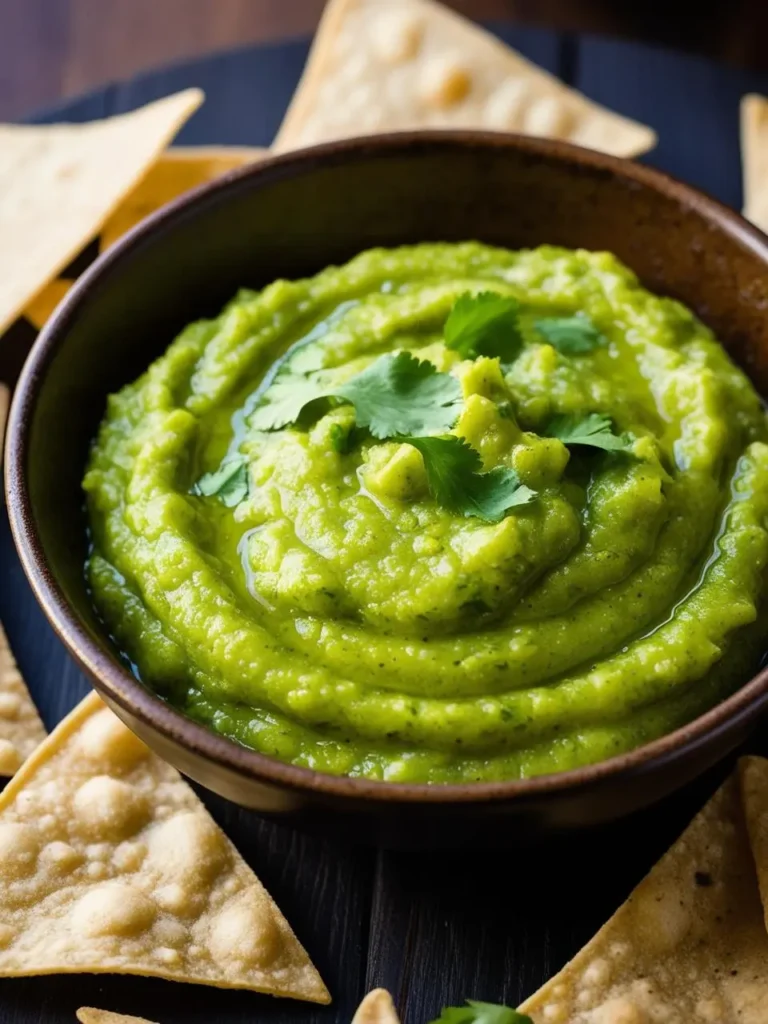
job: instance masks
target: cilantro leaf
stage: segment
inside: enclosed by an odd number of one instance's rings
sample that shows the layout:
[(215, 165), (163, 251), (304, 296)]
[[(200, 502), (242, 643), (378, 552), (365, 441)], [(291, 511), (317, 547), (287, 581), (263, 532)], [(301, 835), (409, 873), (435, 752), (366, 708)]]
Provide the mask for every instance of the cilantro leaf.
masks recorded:
[(536, 492), (525, 485), (521, 484), (517, 473), (512, 469), (504, 467), (497, 467), (485, 473), (480, 474), (470, 479), (466, 501), (469, 509), (464, 515), (473, 515), (492, 523), (501, 521), (508, 510), (513, 507), (530, 503), (536, 496)]
[(308, 375), (300, 375), (287, 371), (278, 375), (264, 393), (261, 402), (251, 414), (249, 418), (249, 425), (257, 430), (268, 431), (276, 430), (296, 421), (307, 403), (328, 395), (327, 388), (319, 378)]
[(578, 445), (594, 447), (607, 451), (620, 452), (627, 452), (631, 450), (634, 439), (631, 434), (626, 433), (618, 435), (613, 432), (611, 419), (606, 416), (595, 413), (583, 417), (563, 415), (553, 417), (544, 430), (545, 435), (557, 438), (567, 445)]
[(502, 1005), (486, 1003), (467, 999), (467, 1004), (462, 1007), (445, 1007), (438, 1019), (430, 1024), (533, 1024), (531, 1018), (511, 1008)]
[(582, 354), (590, 351), (604, 343), (605, 339), (590, 318), (582, 313), (571, 317), (556, 317), (539, 319), (535, 323), (535, 328), (554, 348), (565, 354)]
[(401, 434), (426, 434), (449, 429), (456, 421), (462, 393), (459, 381), (450, 374), (438, 372), (432, 363), (419, 360), (407, 351), (382, 356), (360, 373), (333, 391), (333, 396), (354, 404), (357, 426), (368, 428), (374, 437), (381, 439)]
[(430, 493), (437, 503), (451, 511), (478, 518), (490, 523), (499, 522), (510, 508), (530, 502), (536, 493), (521, 483), (514, 470), (502, 467), (498, 467), (486, 473), (482, 473), (482, 461), (478, 452), (462, 439), (453, 435), (438, 437), (425, 437), (405, 436), (397, 439), (413, 446), (422, 454)]
[(480, 356), (497, 357), (504, 363), (512, 362), (519, 353), (523, 343), (518, 320), (519, 304), (515, 298), (491, 292), (484, 292), (474, 295), (468, 293), (459, 297), (445, 322), (444, 335), (446, 346), (456, 351), (464, 358), (476, 358)]
[(358, 427), (354, 423), (347, 425), (345, 424), (335, 423), (330, 426), (329, 439), (333, 450), (342, 455), (346, 455), (350, 453), (356, 445), (360, 443), (365, 435), (365, 431)]
[(331, 425), (329, 436), (331, 447), (339, 454), (348, 454), (350, 450), (349, 442), (351, 431), (347, 429), (339, 423), (335, 423)]
[(224, 461), (217, 471), (204, 474), (196, 484), (194, 489), (196, 493), (205, 496), (216, 496), (227, 507), (235, 507), (248, 496), (249, 488), (248, 464), (245, 456), (238, 456)]
[(332, 398), (351, 403), (355, 408), (357, 427), (368, 427), (373, 436), (382, 439), (402, 433), (427, 433), (449, 429), (457, 419), (462, 394), (460, 382), (450, 374), (439, 372), (431, 362), (419, 360), (406, 351), (382, 356), (360, 373), (336, 388), (328, 387), (326, 374), (302, 375), (286, 372), (278, 375), (264, 393), (261, 402), (250, 415), (249, 422), (253, 428), (267, 431), (276, 430), (296, 421), (307, 404), (320, 398)]

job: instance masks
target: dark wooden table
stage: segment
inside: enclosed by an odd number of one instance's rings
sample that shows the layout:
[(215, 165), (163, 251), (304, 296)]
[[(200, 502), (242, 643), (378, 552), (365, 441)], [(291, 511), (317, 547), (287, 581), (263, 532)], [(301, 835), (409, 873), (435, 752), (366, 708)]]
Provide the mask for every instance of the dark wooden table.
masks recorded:
[[(426, 1024), (446, 1004), (473, 998), (517, 1004), (584, 944), (681, 830), (729, 766), (724, 764), (674, 799), (611, 829), (552, 842), (546, 848), (527, 849), (524, 835), (512, 849), (491, 853), (468, 846), (463, 854), (401, 854), (305, 836), (206, 794), (205, 802), (280, 904), (335, 996), (332, 1008), (318, 1008), (241, 993), (174, 985), (151, 979), (77, 976), (0, 981), (0, 1024), (73, 1024), (75, 1007), (87, 1003), (169, 1024), (346, 1024), (364, 991), (379, 984), (392, 990), (406, 1024)], [(322, 0), (0, 0), (0, 101), (9, 115), (183, 54), (311, 28)], [(598, 100), (655, 126), (661, 143), (647, 160), (704, 188), (736, 207), (741, 200), (738, 140), (738, 101), (746, 90), (768, 91), (768, 75), (641, 47), (498, 25), (502, 36), (534, 60)], [(194, 83), (206, 89), (208, 101), (182, 131), (183, 143), (269, 144), (306, 58), (306, 41), (239, 52), (111, 86), (65, 108), (66, 118), (84, 120), (116, 113)], [(48, 727), (55, 725), (88, 686), (45, 621), (23, 577), (0, 500), (0, 615)], [(646, 33), (654, 6), (560, 0), (463, 0), (455, 5), (484, 16), (557, 17), (559, 28), (578, 16), (587, 28), (622, 28), (637, 35)], [(724, 45), (750, 3), (734, 0), (727, 6), (698, 0), (698, 50), (746, 57)], [(35, 332), (21, 320), (0, 343), (0, 379), (16, 370)], [(92, 256), (92, 246), (71, 272), (78, 274)], [(670, 13), (678, 0), (665, 0)]]
[[(0, 118), (14, 119), (63, 97), (75, 95), (105, 82), (183, 58), (233, 46), (310, 33), (316, 25), (325, 0), (0, 0)], [(764, 0), (696, 0), (694, 16), (690, 0), (447, 0), (449, 5), (477, 19), (503, 19), (562, 30), (597, 32), (666, 44), (753, 67), (768, 67), (768, 3)]]

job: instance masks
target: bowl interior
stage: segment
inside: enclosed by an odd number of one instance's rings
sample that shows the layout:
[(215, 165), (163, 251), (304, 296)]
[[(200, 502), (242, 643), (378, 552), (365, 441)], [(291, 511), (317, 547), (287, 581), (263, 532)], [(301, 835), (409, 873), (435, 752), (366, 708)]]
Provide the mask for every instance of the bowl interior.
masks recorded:
[(116, 663), (118, 658), (93, 611), (83, 574), (87, 537), (80, 483), (89, 445), (105, 409), (105, 396), (134, 378), (165, 349), (179, 329), (196, 318), (214, 315), (240, 287), (258, 288), (279, 277), (299, 277), (346, 260), (365, 248), (432, 240), (457, 241), (472, 239), (512, 248), (550, 244), (610, 250), (635, 270), (647, 288), (685, 301), (711, 327), (765, 395), (768, 391), (768, 247), (760, 234), (725, 209), (652, 172), (562, 145), (503, 136), (451, 133), (341, 143), (275, 159), (182, 200), (125, 239), (88, 273), (38, 341), (14, 414), (32, 522), (47, 564), (47, 581), (58, 587), (91, 640)]

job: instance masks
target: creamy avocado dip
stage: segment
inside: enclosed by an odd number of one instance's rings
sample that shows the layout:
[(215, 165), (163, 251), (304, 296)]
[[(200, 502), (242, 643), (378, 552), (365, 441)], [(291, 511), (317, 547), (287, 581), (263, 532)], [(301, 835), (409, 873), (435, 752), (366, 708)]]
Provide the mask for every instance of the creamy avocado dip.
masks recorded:
[(761, 655), (761, 620), (768, 556), (768, 431), (758, 396), (706, 327), (678, 302), (652, 295), (610, 254), (545, 247), (520, 253), (467, 242), (370, 251), (310, 278), (239, 293), (218, 318), (191, 324), (141, 378), (111, 398), (84, 479), (94, 545), (86, 568), (98, 611), (142, 681), (212, 730), (277, 759), (327, 772), (402, 782), (454, 782), (525, 777), (598, 761), (661, 735), (703, 712), (746, 680)]

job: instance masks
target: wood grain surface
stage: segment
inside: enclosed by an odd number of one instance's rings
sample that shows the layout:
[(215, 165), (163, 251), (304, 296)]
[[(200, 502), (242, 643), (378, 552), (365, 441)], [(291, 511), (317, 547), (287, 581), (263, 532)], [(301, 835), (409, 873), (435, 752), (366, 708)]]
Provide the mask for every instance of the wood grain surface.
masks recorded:
[[(312, 33), (325, 0), (0, 0), (0, 118), (14, 119), (63, 97), (72, 96), (110, 81), (174, 61), (232, 47)], [(748, 66), (768, 68), (768, 4), (763, 0), (697, 0), (694, 14), (689, 0), (519, 0), (445, 0), (451, 6), (476, 19), (499, 19), (569, 31), (604, 33), (680, 47)]]

